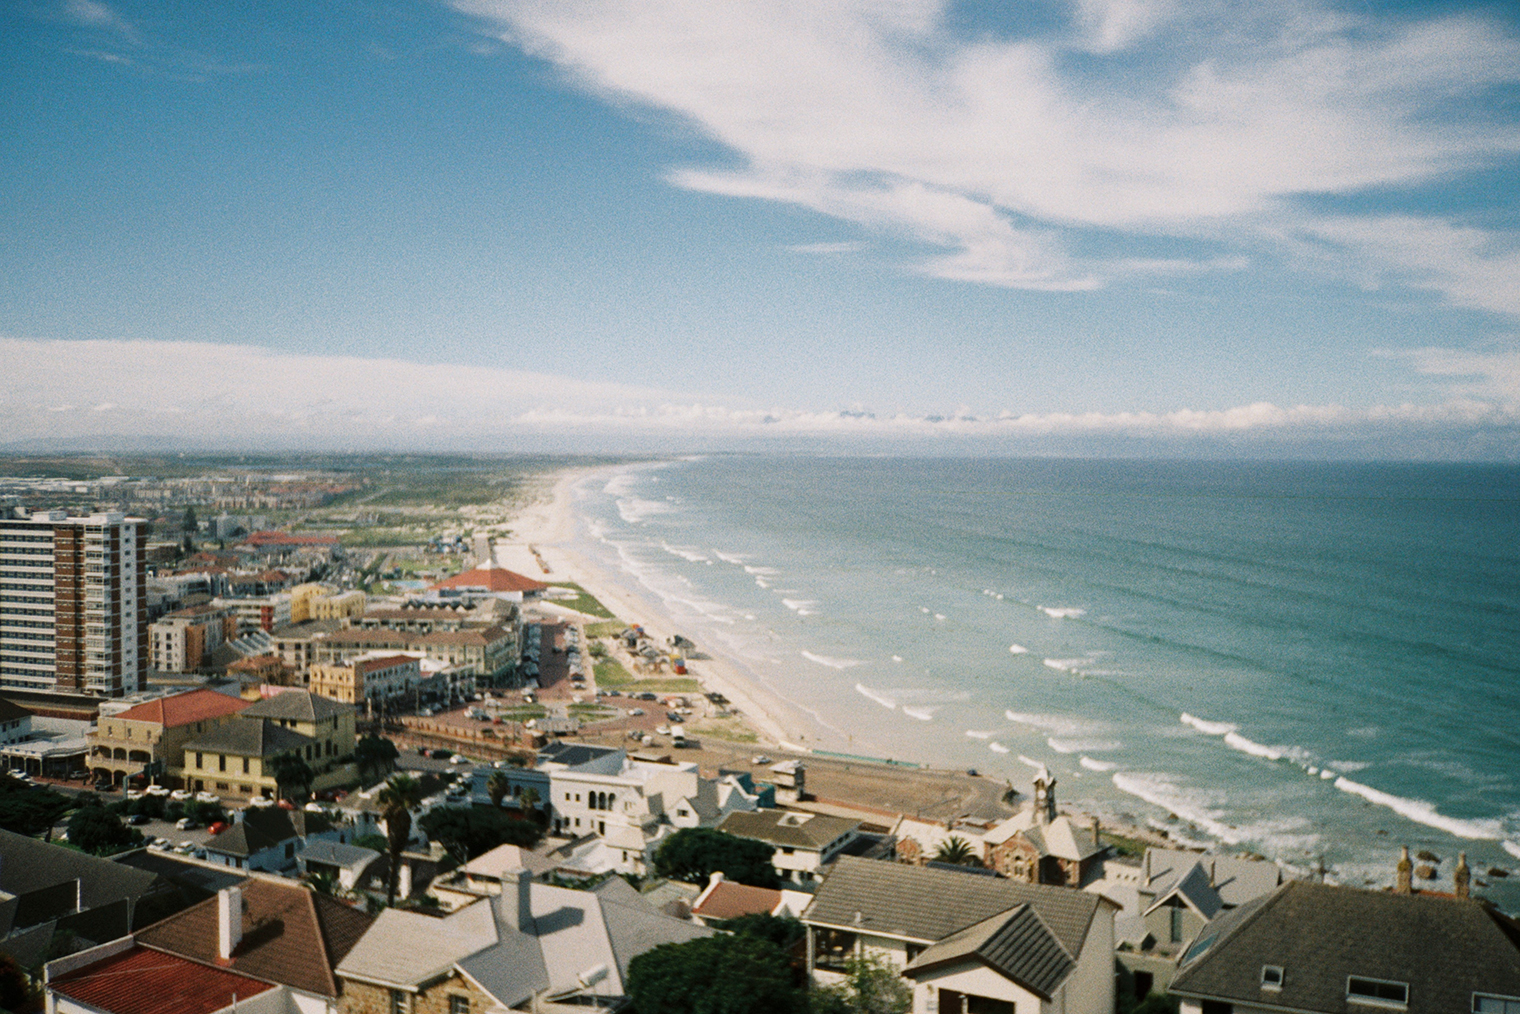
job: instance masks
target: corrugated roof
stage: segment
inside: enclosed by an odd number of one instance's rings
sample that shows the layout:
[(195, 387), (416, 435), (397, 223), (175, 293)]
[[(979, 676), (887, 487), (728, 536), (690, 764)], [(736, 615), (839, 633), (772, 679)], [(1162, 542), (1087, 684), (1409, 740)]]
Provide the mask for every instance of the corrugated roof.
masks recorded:
[(120, 719), (155, 723), (167, 728), (179, 727), (190, 723), (237, 713), (248, 707), (250, 703), (239, 698), (206, 689), (197, 689), (162, 698), (132, 707), (113, 717)]
[[(1184, 996), (1299, 1010), (1348, 1011), (1347, 987), (1350, 976), (1407, 984), (1409, 1011), (1470, 1011), (1474, 992), (1520, 997), (1520, 925), (1475, 900), (1375, 892), (1303, 881), (1290, 881), (1270, 893), (1222, 915), (1202, 930), (1170, 989)], [(1279, 991), (1262, 991), (1260, 978), (1264, 964), (1283, 968), (1283, 980)]]
[(837, 860), (802, 916), (802, 921), (932, 943), (1021, 904), (1030, 904), (1070, 954), (1078, 954), (1099, 904), (1112, 904), (1099, 895), (1057, 886), (1030, 884), (896, 863), (845, 856)]
[[(243, 939), (234, 952), (230, 965), (233, 970), (329, 997), (337, 997), (337, 984), (332, 971), (374, 921), (371, 917), (297, 883), (285, 884), (252, 878), (243, 883)], [(200, 961), (216, 962), (218, 955), (218, 900), (215, 896), (139, 932), (140, 942)]]
[(210, 1014), (276, 988), (272, 984), (224, 969), (212, 967), (146, 947), (138, 946), (54, 979), (50, 985), (54, 991), (73, 1000), (112, 1014)]

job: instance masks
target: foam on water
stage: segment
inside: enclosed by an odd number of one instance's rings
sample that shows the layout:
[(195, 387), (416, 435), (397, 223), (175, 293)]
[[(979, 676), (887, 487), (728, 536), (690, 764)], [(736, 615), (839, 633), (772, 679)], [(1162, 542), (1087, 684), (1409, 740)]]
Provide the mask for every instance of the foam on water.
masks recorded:
[(1094, 740), (1080, 739), (1074, 740), (1049, 737), (1046, 744), (1053, 750), (1062, 754), (1080, 753), (1085, 751), (1098, 752), (1109, 752), (1123, 748), (1123, 744), (1117, 741)]
[(817, 611), (810, 608), (819, 604), (818, 600), (796, 599), (782, 599), (782, 604), (800, 616), (817, 615)]
[(1103, 761), (1097, 760), (1084, 755), (1079, 758), (1079, 764), (1084, 768), (1098, 772), (1104, 772), (1111, 771), (1119, 767), (1118, 762)]
[(1193, 824), (1219, 840), (1231, 845), (1238, 844), (1244, 839), (1240, 832), (1223, 821), (1221, 812), (1208, 805), (1213, 794), (1186, 791), (1179, 787), (1169, 776), (1145, 773), (1115, 773), (1112, 777), (1113, 784), (1122, 791), (1162, 808)]
[(943, 621), (947, 619), (946, 614), (936, 613), (935, 612), (934, 617), (937, 621)]
[(1262, 745), (1250, 740), (1236, 732), (1226, 732), (1223, 739), (1226, 744), (1233, 748), (1250, 755), (1274, 761), (1282, 760), (1285, 755), (1283, 749)]
[(1014, 643), (1009, 645), (1009, 653), (1016, 655), (1025, 654), (1029, 651), (1027, 648), (1017, 643)]
[(1184, 712), (1180, 717), (1180, 721), (1208, 735), (1221, 736), (1238, 731), (1239, 726), (1233, 723), (1207, 721)]
[(1048, 667), (1060, 671), (1081, 675), (1082, 671), (1079, 667), (1087, 664), (1092, 660), (1087, 657), (1061, 659), (1047, 658), (1043, 660), (1043, 664)]
[(743, 565), (745, 561), (749, 558), (742, 554), (727, 553), (714, 548), (713, 555), (724, 562), (736, 565)]
[(1000, 743), (994, 741), (988, 743), (988, 749), (999, 754), (1007, 754), (1010, 752), (1009, 748)]
[(1503, 839), (1503, 830), (1499, 820), (1466, 820), (1441, 815), (1432, 804), (1422, 800), (1401, 797), (1375, 789), (1340, 776), (1333, 781), (1336, 788), (1361, 797), (1374, 804), (1386, 807), (1415, 822), (1439, 829), (1455, 836), (1467, 839), (1494, 840)]
[(902, 709), (903, 714), (921, 721), (931, 721), (934, 713), (937, 709), (933, 707), (910, 707), (904, 706)]
[(799, 652), (803, 657), (818, 664), (837, 669), (845, 669), (864, 664), (861, 660), (846, 658), (838, 658), (817, 654), (806, 650)]
[(1520, 858), (1520, 843), (1506, 839), (1501, 843), (1505, 851), (1516, 858)]
[(965, 735), (970, 738), (982, 740), (989, 740), (992, 734), (990, 731), (972, 730), (966, 730)]
[(707, 556), (697, 548), (672, 545), (668, 542), (660, 541), (659, 546), (670, 554), (694, 563), (706, 563), (710, 562)]
[(903, 662), (903, 658), (900, 656), (895, 654), (891, 656), (891, 660), (896, 663), (900, 663)]
[(1076, 736), (1100, 734), (1109, 729), (1108, 724), (1091, 720), (1058, 715), (1033, 713), (1022, 713), (1006, 709), (1005, 717), (1011, 722), (1032, 727), (1059, 736)]
[(891, 710), (895, 710), (897, 706), (897, 702), (891, 698), (871, 690), (861, 683), (857, 683), (855, 686), (856, 691), (871, 700)]
[(1086, 615), (1086, 610), (1082, 608), (1070, 607), (1049, 607), (1041, 606), (1039, 609), (1052, 619), (1077, 618)]

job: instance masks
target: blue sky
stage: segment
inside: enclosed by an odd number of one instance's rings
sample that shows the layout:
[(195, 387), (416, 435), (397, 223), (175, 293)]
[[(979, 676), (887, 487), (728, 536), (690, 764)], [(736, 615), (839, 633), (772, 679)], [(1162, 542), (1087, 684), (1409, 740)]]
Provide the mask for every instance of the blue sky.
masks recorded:
[(875, 0), (733, 5), (706, 0), (261, 3), (257, 5), (18, 0), (0, 12), (0, 434), (0, 443), (172, 441), (212, 446), (689, 449), (766, 447), (1002, 453), (1238, 453), (1520, 459), (1520, 19), (1512, 5), (1095, 0), (991, 5)]

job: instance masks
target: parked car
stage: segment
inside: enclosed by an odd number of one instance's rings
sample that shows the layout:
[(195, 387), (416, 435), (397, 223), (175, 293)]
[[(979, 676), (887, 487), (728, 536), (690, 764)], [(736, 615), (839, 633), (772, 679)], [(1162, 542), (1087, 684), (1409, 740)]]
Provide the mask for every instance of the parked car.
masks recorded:
[(176, 789), (170, 793), (170, 799), (178, 801), (187, 801), (193, 799), (194, 795), (192, 791), (185, 789)]
[(141, 813), (130, 815), (126, 822), (130, 826), (140, 826), (148, 824), (151, 819), (147, 814)]
[(448, 758), (450, 763), (456, 765), (469, 763), (468, 759), (462, 755), (458, 754), (454, 754)]
[(220, 803), (220, 798), (216, 793), (202, 790), (195, 793), (195, 800), (204, 803)]
[(199, 825), (192, 819), (188, 817), (182, 817), (177, 821), (175, 825), (178, 830), (189, 830), (196, 829)]
[(208, 833), (214, 836), (219, 834), (226, 830), (229, 825), (226, 821), (217, 821), (208, 826)]

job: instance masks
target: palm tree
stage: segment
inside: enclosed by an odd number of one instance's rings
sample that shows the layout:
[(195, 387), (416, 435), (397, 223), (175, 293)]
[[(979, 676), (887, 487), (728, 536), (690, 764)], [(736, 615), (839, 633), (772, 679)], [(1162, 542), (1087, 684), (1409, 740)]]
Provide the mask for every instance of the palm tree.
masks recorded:
[(510, 780), (502, 771), (496, 771), (489, 776), (486, 782), (486, 789), (494, 807), (500, 808), (504, 799), (510, 792)]
[(524, 788), (519, 798), (519, 805), (524, 815), (533, 818), (543, 827), (547, 822), (547, 814), (540, 813), (537, 808), (542, 798), (535, 788), (530, 786)]
[(393, 742), (377, 735), (369, 735), (359, 739), (355, 745), (354, 756), (355, 762), (359, 769), (362, 781), (373, 775), (386, 773), (393, 768), (395, 760), (399, 757), (399, 753)]
[(940, 844), (934, 855), (934, 861), (961, 866), (978, 866), (982, 865), (972, 845), (961, 837), (952, 835)]
[(406, 774), (398, 774), (390, 778), (377, 797), (385, 824), (390, 857), (390, 864), (387, 893), (387, 904), (393, 906), (399, 878), (400, 858), (410, 837), (412, 824), (412, 810), (419, 806), (423, 797), (421, 783)]

